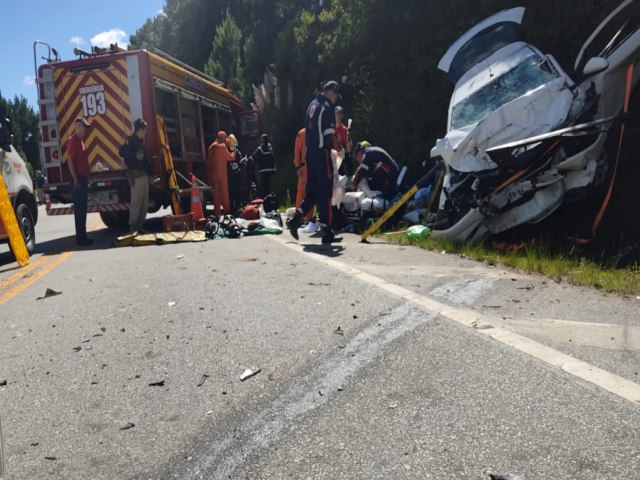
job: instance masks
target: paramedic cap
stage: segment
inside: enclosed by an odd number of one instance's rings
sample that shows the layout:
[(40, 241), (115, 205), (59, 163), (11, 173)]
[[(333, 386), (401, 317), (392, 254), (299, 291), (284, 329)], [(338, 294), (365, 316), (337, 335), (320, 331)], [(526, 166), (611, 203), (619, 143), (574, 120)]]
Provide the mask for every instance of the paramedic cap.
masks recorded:
[(339, 86), (338, 82), (334, 81), (330, 81), (325, 84), (323, 88), (323, 92), (331, 90), (335, 92), (335, 93), (339, 93)]
[(74, 123), (79, 123), (83, 125), (88, 128), (92, 127), (91, 126), (91, 124), (83, 117), (77, 117)]
[(343, 113), (344, 111), (343, 107), (339, 106), (335, 107), (335, 112), (338, 113)]
[(147, 126), (147, 122), (143, 119), (136, 119), (134, 123), (134, 132), (138, 132), (138, 131), (143, 129)]

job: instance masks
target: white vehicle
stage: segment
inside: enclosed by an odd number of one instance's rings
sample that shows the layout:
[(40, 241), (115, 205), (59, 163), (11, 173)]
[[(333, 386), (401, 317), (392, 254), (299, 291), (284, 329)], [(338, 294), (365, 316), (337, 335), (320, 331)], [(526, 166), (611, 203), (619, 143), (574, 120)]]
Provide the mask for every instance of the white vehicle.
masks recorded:
[[(38, 213), (34, 192), (33, 183), (25, 162), (11, 145), (11, 135), (8, 121), (0, 123), (0, 172), (8, 190), (10, 199), (15, 211), (17, 220), (22, 232), (28, 252), (32, 253), (35, 247), (35, 225), (37, 221)], [(0, 243), (8, 243), (8, 237), (4, 225), (0, 221)]]
[[(636, 0), (627, 0), (609, 15), (582, 47), (575, 63), (576, 78), (570, 78), (553, 57), (524, 42), (521, 27), (524, 11), (521, 7), (503, 11), (476, 25), (453, 44), (439, 63), (439, 68), (448, 73), (455, 86), (450, 103), (446, 137), (437, 141), (430, 155), (444, 159), (446, 172), (440, 207), (448, 217), (448, 225), (442, 230), (434, 230), (432, 236), (458, 242), (479, 242), (490, 235), (501, 233), (522, 225), (537, 223), (549, 216), (562, 204), (589, 196), (592, 189), (606, 181), (612, 163), (605, 153), (604, 146), (610, 127), (621, 120), (628, 94), (637, 85), (640, 71), (628, 76), (629, 66), (637, 63), (640, 51), (640, 25), (627, 10), (638, 7)], [(598, 47), (602, 31), (626, 14), (628, 19), (614, 36)], [(591, 58), (584, 54), (598, 48)]]

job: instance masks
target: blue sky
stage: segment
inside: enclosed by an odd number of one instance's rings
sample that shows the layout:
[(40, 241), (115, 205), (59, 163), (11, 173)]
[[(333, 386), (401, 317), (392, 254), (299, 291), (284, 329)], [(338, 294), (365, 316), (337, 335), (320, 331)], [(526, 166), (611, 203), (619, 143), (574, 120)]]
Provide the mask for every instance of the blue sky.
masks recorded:
[(14, 0), (3, 5), (2, 40), (0, 44), (0, 91), (3, 97), (12, 99), (16, 95), (26, 97), (33, 108), (37, 107), (36, 88), (33, 82), (34, 70), (33, 43), (36, 39), (45, 41), (57, 49), (63, 60), (76, 58), (73, 54), (73, 49), (77, 46), (89, 52), (91, 44), (111, 43), (117, 41), (119, 45), (127, 44), (130, 36), (149, 18), (156, 16), (165, 4), (165, 0), (107, 0), (103, 1), (87, 0), (26, 0), (18, 1)]

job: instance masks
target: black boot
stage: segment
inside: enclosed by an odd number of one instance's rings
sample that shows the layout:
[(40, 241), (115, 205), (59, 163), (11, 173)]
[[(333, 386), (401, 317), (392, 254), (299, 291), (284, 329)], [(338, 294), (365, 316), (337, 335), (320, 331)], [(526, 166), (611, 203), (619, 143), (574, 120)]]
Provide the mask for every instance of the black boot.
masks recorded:
[(332, 229), (327, 227), (328, 228), (323, 229), (322, 240), (321, 239), (322, 244), (326, 244), (337, 243), (342, 241), (342, 237), (336, 236), (335, 235)]
[(303, 213), (298, 210), (297, 209), (292, 219), (288, 221), (287, 226), (288, 230), (295, 240), (299, 240), (298, 229), (301, 225), (304, 217)]

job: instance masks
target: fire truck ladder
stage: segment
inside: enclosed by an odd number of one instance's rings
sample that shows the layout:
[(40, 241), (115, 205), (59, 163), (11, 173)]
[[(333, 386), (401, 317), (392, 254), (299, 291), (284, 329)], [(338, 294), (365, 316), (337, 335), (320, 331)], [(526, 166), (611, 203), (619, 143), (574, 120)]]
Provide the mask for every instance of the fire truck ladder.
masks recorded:
[(180, 188), (178, 184), (176, 172), (165, 127), (165, 122), (163, 117), (159, 115), (156, 115), (157, 126), (166, 174), (168, 178), (168, 184), (171, 196), (172, 211), (174, 215), (178, 215), (182, 214), (180, 198)]
[[(47, 43), (39, 40), (34, 43), (34, 58), (35, 80), (37, 87), (38, 99), (38, 103), (40, 111), (40, 123), (43, 137), (48, 139), (41, 142), (40, 149), (40, 158), (42, 162), (42, 168), (49, 168), (57, 166), (62, 170), (59, 134), (57, 131), (57, 112), (55, 98), (55, 91), (54, 68), (43, 69), (42, 77), (38, 77), (38, 64), (37, 49), (38, 45), (44, 45), (48, 50), (48, 56), (41, 58), (49, 64), (60, 59), (57, 51)], [(44, 155), (48, 148), (48, 156)], [(62, 171), (60, 171), (60, 178), (62, 178)]]
[(16, 218), (14, 210), (10, 200), (8, 192), (2, 176), (0, 174), (0, 218), (8, 235), (11, 249), (19, 266), (22, 267), (29, 264), (29, 254), (26, 248), (23, 235)]

